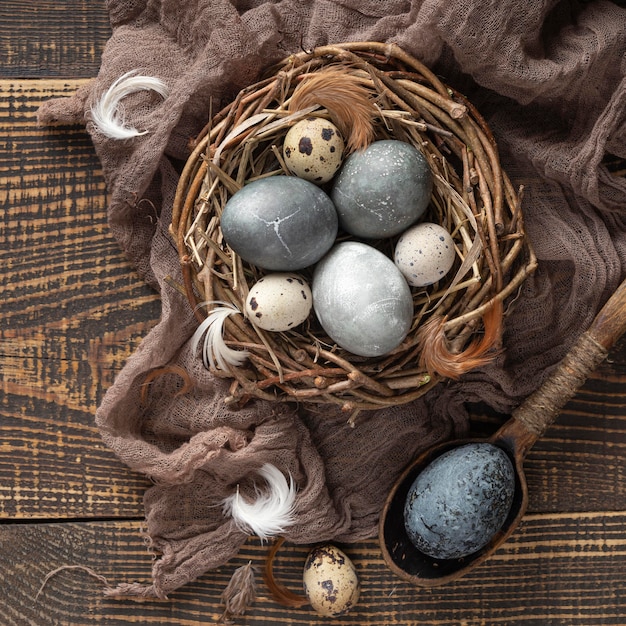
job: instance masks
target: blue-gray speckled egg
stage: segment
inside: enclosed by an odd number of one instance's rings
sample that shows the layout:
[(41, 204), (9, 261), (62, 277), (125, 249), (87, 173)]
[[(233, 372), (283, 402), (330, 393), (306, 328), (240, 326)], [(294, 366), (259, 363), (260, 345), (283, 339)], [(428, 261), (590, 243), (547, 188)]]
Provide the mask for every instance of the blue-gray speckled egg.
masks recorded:
[(356, 355), (371, 357), (386, 354), (395, 348), (403, 341), (411, 327), (413, 315), (413, 303), (410, 289), (406, 281), (391, 259), (373, 247), (360, 242), (346, 241), (336, 245), (316, 266), (312, 283), (313, 307), (317, 317), (325, 331), (339, 346)]
[(432, 190), (432, 174), (426, 159), (420, 151), (409, 143), (396, 140), (379, 140), (371, 144), (365, 150), (353, 153), (348, 157), (336, 178), (331, 191), (331, 197), (337, 209), (341, 227), (348, 233), (365, 238), (381, 238), (393, 236), (400, 233), (420, 218), (429, 204)]
[(503, 450), (490, 443), (470, 443), (451, 450), (436, 458), (418, 475), (408, 492), (404, 510), (405, 528), (411, 541), (421, 552), (435, 558), (446, 559), (460, 558), (472, 554), (485, 546), (502, 526), (511, 507), (515, 488), (514, 469), (511, 461)]
[(278, 271), (289, 271), (301, 269), (314, 264), (330, 249), (336, 238), (338, 227), (337, 213), (329, 196), (313, 183), (296, 177), (279, 175), (254, 181), (246, 185), (232, 196), (225, 205), (221, 219), (221, 226), (224, 238), (230, 247), (246, 261), (261, 268)]

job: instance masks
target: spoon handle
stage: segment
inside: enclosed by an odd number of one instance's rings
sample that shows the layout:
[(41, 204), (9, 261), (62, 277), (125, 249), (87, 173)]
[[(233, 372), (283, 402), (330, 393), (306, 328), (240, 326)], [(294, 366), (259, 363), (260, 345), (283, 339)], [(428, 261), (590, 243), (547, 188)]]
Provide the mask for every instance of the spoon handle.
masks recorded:
[(588, 330), (583, 333), (570, 351), (539, 388), (522, 403), (511, 415), (529, 431), (524, 447), (528, 450), (556, 419), (560, 411), (577, 392), (589, 376), (606, 357), (610, 349), (626, 330), (626, 279), (620, 285), (596, 316)]

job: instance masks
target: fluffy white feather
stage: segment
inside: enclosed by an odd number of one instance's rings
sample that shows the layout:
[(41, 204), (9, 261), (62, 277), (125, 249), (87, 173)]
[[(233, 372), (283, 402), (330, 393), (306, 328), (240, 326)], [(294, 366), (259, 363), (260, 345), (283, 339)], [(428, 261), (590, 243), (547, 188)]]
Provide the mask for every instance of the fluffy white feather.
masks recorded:
[(126, 139), (146, 134), (148, 131), (141, 131), (131, 126), (125, 126), (123, 108), (120, 101), (130, 94), (140, 91), (155, 91), (163, 98), (167, 98), (168, 90), (164, 82), (157, 78), (143, 75), (135, 75), (137, 70), (131, 70), (114, 81), (98, 101), (91, 109), (93, 122), (106, 137), (114, 139)]
[(255, 484), (256, 499), (252, 502), (248, 502), (239, 494), (239, 489), (232, 495), (223, 500), (223, 511), (225, 515), (232, 517), (238, 528), (246, 533), (256, 535), (263, 541), (280, 534), (295, 522), (294, 514), (296, 491), (293, 479), (289, 474), (289, 482), (278, 468), (268, 463), (261, 467), (258, 473), (264, 478), (267, 484), (267, 489), (263, 491)]
[(233, 305), (219, 301), (202, 303), (206, 305), (219, 304), (200, 325), (192, 337), (192, 350), (196, 352), (204, 335), (204, 340), (202, 350), (203, 363), (207, 369), (219, 369), (227, 371), (229, 365), (237, 367), (243, 363), (249, 354), (247, 350), (235, 350), (226, 345), (223, 336), (223, 329), (225, 321), (230, 315), (240, 314), (239, 310)]

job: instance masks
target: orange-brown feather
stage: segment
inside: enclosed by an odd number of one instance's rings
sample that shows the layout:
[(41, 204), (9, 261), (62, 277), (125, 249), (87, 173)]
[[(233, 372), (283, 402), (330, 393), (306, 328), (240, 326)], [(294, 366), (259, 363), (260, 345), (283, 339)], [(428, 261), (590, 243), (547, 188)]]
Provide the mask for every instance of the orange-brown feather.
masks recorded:
[(167, 365), (156, 369), (155, 369), (147, 373), (142, 384), (140, 398), (142, 405), (147, 404), (149, 387), (152, 382), (159, 377), (168, 374), (175, 374), (179, 376), (183, 379), (183, 387), (177, 391), (174, 397), (177, 397), (190, 391), (194, 387), (194, 383), (189, 374), (185, 369), (177, 365)]
[(446, 318), (442, 316), (435, 316), (426, 322), (420, 330), (418, 338), (421, 349), (419, 364), (430, 374), (437, 374), (455, 380), (463, 374), (477, 367), (484, 365), (492, 360), (497, 356), (498, 352), (495, 348), (501, 336), (503, 316), (503, 307), (501, 301), (497, 300), (485, 313), (483, 317), (484, 333), (480, 338), (476, 338), (464, 351), (457, 353), (451, 352), (444, 330)]
[(280, 537), (271, 547), (266, 558), (263, 574), (264, 581), (273, 599), (284, 606), (292, 608), (299, 608), (309, 603), (306, 598), (295, 593), (276, 581), (273, 570), (273, 563), (277, 552), (284, 542), (284, 538)]
[(326, 109), (332, 122), (336, 125), (345, 140), (348, 152), (362, 150), (374, 140), (374, 120), (378, 112), (372, 96), (359, 79), (345, 68), (331, 66), (317, 72), (304, 75), (300, 83), (294, 90), (288, 106), (289, 111), (293, 113), (311, 106), (317, 105)]

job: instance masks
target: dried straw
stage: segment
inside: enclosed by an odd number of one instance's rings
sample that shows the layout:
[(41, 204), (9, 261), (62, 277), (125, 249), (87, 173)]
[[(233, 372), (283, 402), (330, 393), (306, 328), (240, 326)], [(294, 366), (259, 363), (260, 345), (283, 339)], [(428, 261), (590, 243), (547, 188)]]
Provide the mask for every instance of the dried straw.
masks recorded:
[[(524, 280), (536, 268), (536, 260), (525, 234), (520, 191), (516, 191), (500, 165), (497, 146), (484, 120), (467, 99), (440, 81), (427, 67), (394, 45), (366, 42), (327, 46), (290, 56), (268, 72), (268, 77), (240, 92), (233, 102), (218, 113), (202, 131), (182, 173), (173, 208), (172, 233), (176, 241), (183, 270), (185, 292), (200, 321), (207, 315), (197, 304), (208, 301), (230, 302), (242, 310), (249, 287), (261, 277), (262, 271), (243, 262), (222, 240), (219, 222), (223, 206), (236, 191), (249, 181), (278, 174), (289, 174), (281, 159), (281, 144), (288, 129), (299, 119), (313, 115), (335, 120), (338, 112), (313, 104), (309, 94), (297, 111), (290, 103), (297, 86), (321, 72), (343, 73), (372, 100), (374, 139), (394, 138), (411, 143), (424, 153), (433, 172), (435, 182), (431, 205), (424, 219), (440, 223), (452, 233), (458, 259), (454, 271), (440, 283), (414, 291), (414, 319), (410, 333), (396, 350), (380, 358), (358, 358), (335, 345), (312, 316), (299, 329), (282, 333), (266, 333), (241, 316), (229, 317), (225, 326), (226, 344), (250, 352), (248, 364), (219, 374), (233, 379), (227, 403), (244, 403), (253, 397), (279, 401), (338, 403), (348, 413), (411, 402), (446, 377), (456, 377), (496, 355), (502, 324), (502, 302), (515, 294)], [(394, 240), (375, 242), (378, 248), (391, 255)], [(489, 322), (487, 346), (483, 330), (485, 317)]]

